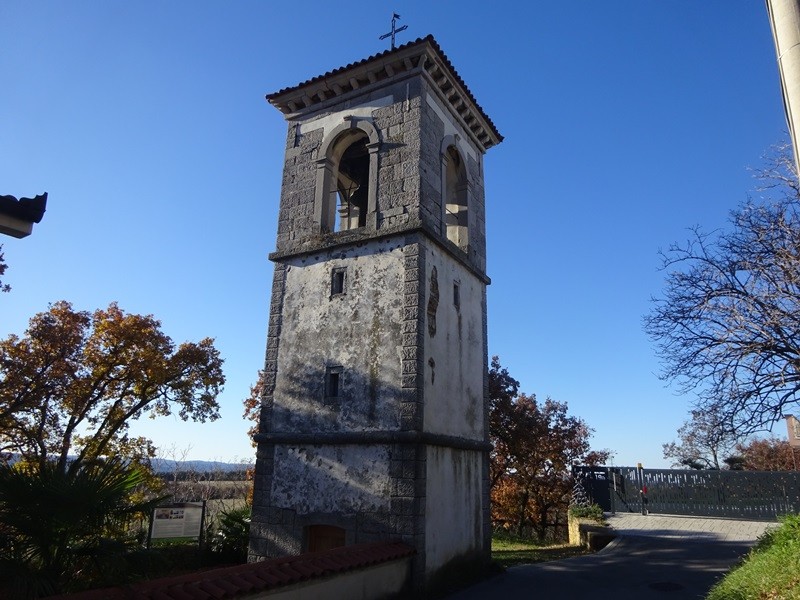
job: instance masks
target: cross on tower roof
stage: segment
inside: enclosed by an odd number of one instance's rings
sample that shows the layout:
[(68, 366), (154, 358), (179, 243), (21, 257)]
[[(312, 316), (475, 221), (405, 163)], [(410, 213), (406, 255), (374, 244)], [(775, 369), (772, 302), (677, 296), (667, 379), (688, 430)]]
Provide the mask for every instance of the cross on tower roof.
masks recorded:
[(408, 26), (406, 25), (396, 29), (396, 20), (400, 19), (400, 15), (394, 12), (391, 22), (392, 31), (380, 36), (379, 39), (382, 40), (386, 39), (387, 37), (391, 37), (391, 49), (394, 50), (396, 46), (395, 45), (395, 35), (400, 32), (406, 30)]

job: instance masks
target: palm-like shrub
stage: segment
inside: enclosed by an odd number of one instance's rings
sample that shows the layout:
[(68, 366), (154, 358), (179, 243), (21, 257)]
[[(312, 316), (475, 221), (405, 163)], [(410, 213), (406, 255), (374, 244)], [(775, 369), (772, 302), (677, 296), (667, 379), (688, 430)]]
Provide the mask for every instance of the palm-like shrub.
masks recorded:
[(247, 505), (239, 508), (222, 511), (219, 516), (216, 529), (210, 536), (210, 551), (216, 555), (218, 561), (224, 562), (241, 563), (246, 562), (247, 558), (251, 517), (251, 507)]
[(135, 491), (147, 478), (143, 472), (119, 459), (111, 459), (75, 464), (65, 470), (59, 469), (55, 463), (6, 465), (0, 465), (0, 597), (3, 591), (15, 598), (35, 598), (73, 590), (91, 583), (114, 583), (109, 577), (118, 576), (131, 540), (127, 529), (133, 519), (147, 513), (160, 499), (145, 501), (138, 500)]

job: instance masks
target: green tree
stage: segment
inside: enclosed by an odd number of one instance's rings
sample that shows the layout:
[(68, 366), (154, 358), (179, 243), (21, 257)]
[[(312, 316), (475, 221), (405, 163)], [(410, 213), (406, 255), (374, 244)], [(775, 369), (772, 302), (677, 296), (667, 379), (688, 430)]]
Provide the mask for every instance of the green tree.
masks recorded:
[(71, 461), (80, 464), (104, 456), (120, 455), (147, 465), (155, 451), (147, 438), (129, 436), (130, 422), (146, 415), (152, 418), (176, 413), (184, 420), (191, 419), (202, 422), (219, 418), (217, 397), (224, 383), (222, 360), (211, 339), (204, 339), (197, 343), (186, 342), (177, 347), (160, 329), (160, 322), (150, 315), (125, 314), (114, 302), (105, 310), (98, 309), (92, 313), (74, 310), (68, 302), (60, 301), (32, 318), (23, 337), (12, 335), (0, 342), (0, 451), (20, 454), (28, 462), (37, 464), (42, 471), (52, 464), (63, 474)]
[(760, 173), (762, 201), (750, 201), (731, 213), (729, 229), (711, 235), (695, 227), (687, 244), (673, 244), (662, 256), (662, 267), (667, 273), (664, 297), (654, 300), (654, 307), (644, 321), (645, 329), (656, 343), (663, 365), (662, 378), (679, 384), (681, 392), (696, 391), (699, 397), (696, 408), (706, 412), (715, 411), (718, 419), (742, 434), (766, 429), (797, 403), (800, 390), (800, 187), (790, 154), (784, 150)]
[(137, 500), (136, 489), (145, 481), (146, 473), (118, 458), (71, 464), (66, 470), (61, 470), (56, 463), (0, 465), (0, 596), (14, 598), (35, 598), (79, 589), (90, 584), (109, 585), (125, 571), (124, 564), (131, 541), (127, 528), (131, 518), (146, 515), (161, 498), (144, 501)]

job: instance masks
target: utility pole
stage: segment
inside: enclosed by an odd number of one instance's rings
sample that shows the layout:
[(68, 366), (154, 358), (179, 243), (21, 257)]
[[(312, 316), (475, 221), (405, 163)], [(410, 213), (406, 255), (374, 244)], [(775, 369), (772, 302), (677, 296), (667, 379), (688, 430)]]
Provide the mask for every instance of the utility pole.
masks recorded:
[(796, 167), (800, 174), (800, 152), (798, 148), (798, 135), (800, 131), (800, 0), (765, 0), (776, 49), (785, 113), (794, 153)]
[(794, 470), (797, 471), (797, 463), (795, 453), (796, 448), (800, 447), (800, 421), (794, 415), (783, 415), (786, 421), (787, 427), (788, 440), (792, 455), (794, 467)]

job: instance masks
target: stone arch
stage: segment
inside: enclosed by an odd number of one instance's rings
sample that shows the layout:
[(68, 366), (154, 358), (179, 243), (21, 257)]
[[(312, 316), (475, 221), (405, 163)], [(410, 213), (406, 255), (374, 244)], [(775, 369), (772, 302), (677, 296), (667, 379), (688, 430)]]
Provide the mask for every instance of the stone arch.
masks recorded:
[(325, 137), (319, 151), (315, 196), (315, 218), (322, 233), (368, 226), (374, 228), (376, 223), (376, 211), (378, 156), (380, 140), (377, 130), (369, 121), (348, 116), (341, 124), (331, 130)]
[(458, 135), (447, 135), (443, 140), (441, 146), (441, 167), (442, 213), (443, 235), (449, 240), (466, 252), (468, 248), (469, 234), (469, 220), (468, 199), (469, 183), (464, 159), (458, 148), (458, 143), (460, 139)]

